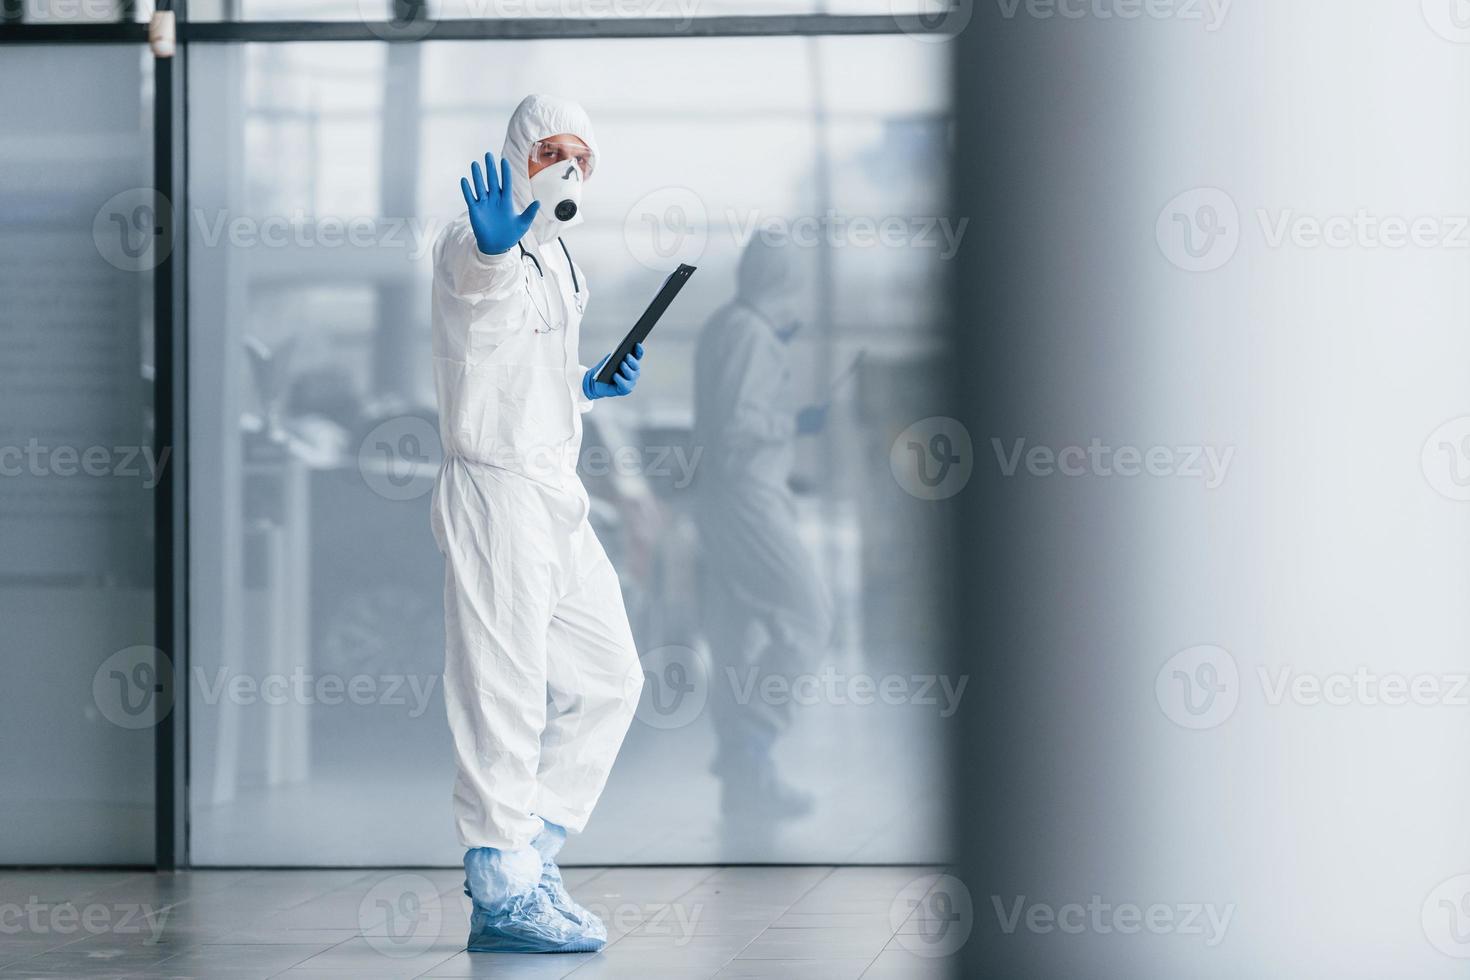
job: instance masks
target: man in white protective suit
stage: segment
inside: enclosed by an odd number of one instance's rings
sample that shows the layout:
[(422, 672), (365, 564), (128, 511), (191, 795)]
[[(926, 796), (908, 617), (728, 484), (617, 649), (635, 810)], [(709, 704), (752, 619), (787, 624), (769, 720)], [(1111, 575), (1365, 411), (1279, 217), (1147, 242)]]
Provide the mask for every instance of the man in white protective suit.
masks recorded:
[(641, 346), (606, 385), (578, 361), (579, 328), (589, 287), (560, 236), (581, 220), (581, 192), (597, 163), (597, 145), (588, 116), (578, 104), (533, 94), (522, 101), (510, 119), (499, 165), (489, 152), (461, 183), (467, 212), (443, 231), (435, 245), (432, 318), (433, 356), (444, 457), (432, 504), (432, 527), (445, 560), (446, 661), (443, 687), (457, 764), (453, 811), (465, 855), (466, 891), (473, 901), (470, 951), (529, 952), (594, 951), (607, 941), (604, 923), (569, 896), (554, 860), (568, 833), (581, 832), (595, 806), (634, 713), (643, 678), (616, 575), (588, 520), (589, 500), (576, 472), (584, 412), (599, 398), (628, 395), (637, 383)]

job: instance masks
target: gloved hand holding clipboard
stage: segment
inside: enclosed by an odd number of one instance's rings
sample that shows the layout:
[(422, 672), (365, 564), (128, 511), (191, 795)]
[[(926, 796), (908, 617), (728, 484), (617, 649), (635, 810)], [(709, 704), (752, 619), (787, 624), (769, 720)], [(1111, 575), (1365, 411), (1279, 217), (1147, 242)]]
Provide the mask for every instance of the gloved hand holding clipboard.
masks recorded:
[(693, 265), (681, 264), (665, 280), (660, 290), (611, 356), (606, 359), (594, 379), (603, 384), (612, 384), (614, 376), (626, 357), (634, 351), (646, 338), (678, 293), (697, 269)]

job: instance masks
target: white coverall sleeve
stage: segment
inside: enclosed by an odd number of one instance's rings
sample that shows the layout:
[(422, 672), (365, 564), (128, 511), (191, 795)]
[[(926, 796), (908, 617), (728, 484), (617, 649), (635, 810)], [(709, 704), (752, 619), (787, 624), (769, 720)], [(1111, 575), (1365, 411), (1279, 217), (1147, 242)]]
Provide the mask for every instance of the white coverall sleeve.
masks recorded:
[(454, 338), (468, 360), (491, 352), (508, 336), (525, 325), (528, 318), (530, 298), (524, 284), (525, 269), (518, 249), (514, 248), (497, 255), (486, 255), (480, 251), (467, 222), (455, 222), (441, 236), (436, 247), (434, 270), (436, 288), (448, 304), (458, 308), (460, 315), (448, 319), (449, 323), (459, 325), (465, 335)]
[(727, 355), (726, 376), (733, 381), (733, 408), (727, 423), (727, 437), (731, 446), (758, 444), (783, 444), (795, 438), (795, 418), (782, 409), (785, 383), (785, 359), (774, 338), (763, 337), (753, 329), (734, 332)]
[(578, 411), (584, 414), (592, 409), (593, 401), (586, 394), (582, 383), (588, 370), (587, 366), (579, 364), (576, 385), (575, 401)]

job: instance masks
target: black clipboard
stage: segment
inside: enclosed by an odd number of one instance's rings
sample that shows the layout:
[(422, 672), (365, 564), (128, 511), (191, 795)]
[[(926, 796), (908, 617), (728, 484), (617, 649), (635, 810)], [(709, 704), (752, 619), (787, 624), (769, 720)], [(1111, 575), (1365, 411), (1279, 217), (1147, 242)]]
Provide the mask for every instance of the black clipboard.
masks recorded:
[(681, 289), (697, 269), (693, 265), (681, 264), (666, 279), (659, 291), (618, 347), (596, 376), (596, 381), (612, 385), (614, 376), (628, 354), (632, 353), (635, 346), (643, 342)]

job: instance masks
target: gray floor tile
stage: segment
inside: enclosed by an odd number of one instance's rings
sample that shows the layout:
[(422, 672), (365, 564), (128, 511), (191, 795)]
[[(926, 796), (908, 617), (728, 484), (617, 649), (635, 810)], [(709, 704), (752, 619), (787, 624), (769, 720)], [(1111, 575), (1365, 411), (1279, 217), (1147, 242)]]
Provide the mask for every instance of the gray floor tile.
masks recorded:
[(38, 954), (8, 966), (0, 971), (0, 975), (67, 976), (85, 977), (99, 974), (126, 973), (151, 967), (178, 952), (176, 948), (108, 942), (105, 936), (92, 936), (60, 948)]
[(684, 896), (685, 901), (721, 898), (758, 899), (764, 903), (790, 905), (819, 885), (831, 872), (832, 868), (820, 867), (796, 868), (727, 868), (717, 870)]
[(497, 980), (561, 980), (591, 959), (593, 954), (548, 954), (540, 955), (472, 953), (462, 952), (433, 968), (425, 977), (446, 980), (450, 978), (493, 978)]
[(716, 976), (719, 980), (858, 980), (869, 965), (869, 959), (848, 959), (821, 961), (803, 960), (749, 960), (737, 959), (724, 967)]
[(685, 911), (684, 918), (702, 921), (727, 920), (746, 920), (761, 921), (767, 924), (775, 921), (787, 912), (789, 905), (765, 902), (758, 899), (742, 899), (738, 897), (723, 896), (714, 898), (702, 898), (687, 896), (678, 903)]
[(654, 905), (674, 902), (693, 889), (715, 872), (713, 868), (696, 867), (692, 868), (612, 868), (597, 876), (578, 888), (572, 889), (574, 897), (590, 908), (596, 903), (611, 907), (622, 905)]
[(829, 928), (793, 929), (767, 930), (750, 943), (738, 956), (742, 959), (872, 959), (882, 952), (892, 936), (888, 930)]
[(247, 980), (253, 978), (265, 980), (304, 961), (328, 948), (325, 944), (304, 944), (291, 946), (269, 945), (209, 946), (191, 948), (163, 960), (147, 972), (151, 975), (178, 977), (193, 976), (216, 978), (220, 980)]
[(462, 870), (210, 871), (160, 874), (131, 872), (22, 872), (0, 876), (0, 900), (104, 912), (104, 929), (59, 933), (51, 924), (8, 939), (0, 950), (0, 976), (127, 977), (131, 980), (308, 978), (312, 980), (490, 976), (512, 980), (681, 980), (797, 977), (807, 980), (939, 980), (952, 963), (923, 956), (936, 924), (906, 913), (895, 937), (891, 907), (905, 887), (934, 869), (821, 867), (768, 868), (573, 868), (564, 873), (573, 894), (608, 921), (610, 944), (602, 953), (549, 956), (464, 953), (470, 906), (461, 893)]
[(350, 929), (329, 930), (318, 929), (255, 928), (220, 934), (197, 941), (193, 945), (207, 946), (214, 945), (293, 945), (312, 944), (335, 945), (358, 936), (358, 931)]
[(956, 924), (952, 918), (932, 918), (915, 915), (910, 917), (902, 923), (896, 933), (902, 935), (922, 935), (937, 939), (943, 935), (948, 928), (952, 928)]
[[(808, 899), (804, 898), (788, 908), (788, 912), (805, 913), (857, 915), (889, 917), (893, 913), (894, 903), (893, 899), (871, 898), (841, 898), (833, 896)], [(910, 910), (904, 908), (903, 913), (905, 917)]]
[(629, 938), (644, 936), (717, 936), (742, 937), (749, 941), (769, 927), (769, 917), (743, 918), (733, 917), (705, 916), (696, 914), (692, 919), (678, 919), (671, 916), (663, 918), (651, 918), (629, 934)]
[(660, 954), (674, 954), (685, 952), (696, 955), (700, 958), (721, 957), (726, 961), (737, 955), (752, 939), (739, 936), (652, 936), (633, 934), (620, 939), (609, 948), (619, 957), (626, 957), (637, 953)]
[(78, 941), (78, 937), (65, 935), (25, 935), (7, 936), (0, 946), (0, 967), (8, 966), (31, 958), (43, 953), (59, 949)]
[(885, 914), (861, 913), (808, 913), (788, 912), (771, 924), (771, 928), (777, 929), (792, 928), (858, 928), (878, 931), (887, 929), (891, 931), (892, 925), (890, 917)]
[(588, 962), (568, 975), (575, 980), (700, 980), (714, 977), (730, 959), (721, 952), (699, 951), (685, 949), (659, 952), (636, 951), (620, 954), (614, 945), (590, 958)]
[(862, 976), (862, 980), (950, 980), (959, 977), (958, 964), (953, 958), (939, 958), (919, 956), (904, 950), (887, 949), (877, 957)]
[(922, 882), (935, 872), (929, 867), (886, 867), (838, 868), (793, 903), (790, 912), (798, 913), (881, 915), (905, 918), (912, 910), (906, 900), (915, 882)]
[(431, 936), (413, 935), (404, 940), (390, 936), (356, 937), (333, 946), (295, 965), (298, 970), (358, 970), (362, 975), (385, 976), (416, 976), (431, 970), (464, 950), (464, 939), (446, 940)]

